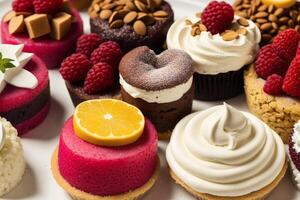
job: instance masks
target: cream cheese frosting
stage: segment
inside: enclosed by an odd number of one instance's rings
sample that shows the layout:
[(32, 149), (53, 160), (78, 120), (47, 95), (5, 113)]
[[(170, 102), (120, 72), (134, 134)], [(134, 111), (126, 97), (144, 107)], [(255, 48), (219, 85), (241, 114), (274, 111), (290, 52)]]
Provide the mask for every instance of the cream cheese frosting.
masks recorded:
[(192, 77), (185, 83), (178, 85), (174, 87), (161, 90), (153, 91), (149, 91), (135, 87), (126, 82), (120, 74), (120, 83), (123, 89), (134, 98), (139, 98), (149, 103), (167, 103), (176, 101), (180, 99), (192, 86), (193, 81), (193, 77)]
[(253, 115), (249, 113), (239, 111), (229, 105), (225, 104), (224, 105), (213, 107), (205, 111), (194, 113), (184, 118), (176, 125), (166, 152), (167, 161), (172, 171), (187, 185), (198, 192), (219, 196), (233, 197), (245, 195), (263, 188), (271, 183), (280, 173), (286, 161), (286, 158), (284, 145), (280, 138), (274, 131)]
[[(200, 74), (208, 74), (213, 75), (221, 73), (225, 73), (231, 71), (236, 71), (240, 69), (244, 66), (253, 62), (259, 49), (259, 43), (261, 39), (260, 30), (252, 21), (248, 20), (250, 26), (244, 27), (247, 31), (247, 35), (242, 35), (240, 34), (238, 38), (231, 41), (224, 41), (220, 34), (213, 35), (209, 32), (201, 32), (201, 34), (196, 36), (191, 36), (191, 26), (186, 24), (186, 20), (190, 20), (194, 23), (200, 20), (199, 18), (193, 17), (185, 17), (174, 22), (167, 34), (167, 45), (169, 49), (180, 49), (185, 51), (193, 58), (196, 72)], [(236, 21), (240, 18), (236, 15), (232, 26), (235, 27), (241, 26)]]
[(28, 53), (22, 52), (23, 48), (24, 48), (24, 44), (16, 45), (4, 44), (0, 44), (0, 52), (2, 56), (2, 58), (9, 59), (11, 60), (11, 64), (15, 66), (11, 68), (6, 68), (4, 72), (0, 71), (0, 93), (3, 91), (7, 83), (16, 87), (29, 89), (33, 89), (38, 85), (38, 81), (36, 77), (30, 72), (27, 70), (23, 69), (33, 56), (33, 54), (32, 53)]

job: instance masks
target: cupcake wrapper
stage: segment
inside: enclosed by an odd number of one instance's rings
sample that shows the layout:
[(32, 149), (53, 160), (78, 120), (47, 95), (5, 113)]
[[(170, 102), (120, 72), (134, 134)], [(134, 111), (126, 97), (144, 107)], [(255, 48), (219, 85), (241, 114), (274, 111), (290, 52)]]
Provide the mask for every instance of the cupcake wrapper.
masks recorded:
[(243, 91), (243, 73), (245, 68), (243, 68), (238, 71), (233, 71), (225, 73), (221, 73), (216, 75), (206, 75), (195, 73), (194, 77), (195, 87), (195, 98), (199, 100), (213, 101), (224, 100), (234, 97), (242, 93)]

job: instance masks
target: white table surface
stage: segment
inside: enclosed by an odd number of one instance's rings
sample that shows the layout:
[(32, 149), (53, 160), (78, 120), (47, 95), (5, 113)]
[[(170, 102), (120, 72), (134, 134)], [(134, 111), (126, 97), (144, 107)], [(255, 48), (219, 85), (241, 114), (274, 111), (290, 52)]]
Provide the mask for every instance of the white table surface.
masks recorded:
[[(72, 200), (56, 183), (51, 173), (50, 166), (50, 161), (51, 155), (54, 149), (58, 144), (60, 130), (64, 122), (72, 113), (74, 108), (63, 81), (57, 70), (50, 70), (51, 93), (52, 99), (50, 112), (45, 121), (38, 127), (30, 132), (22, 138), (24, 148), (24, 152), (27, 164), (27, 169), (24, 177), (22, 181), (14, 190), (4, 197), (0, 199), (7, 200)], [(143, 199), (148, 200), (191, 200), (196, 199), (183, 189), (175, 184), (168, 175), (165, 158), (165, 152), (166, 142), (159, 142), (159, 155), (162, 162), (160, 177), (153, 188)], [(268, 199), (273, 200), (300, 200), (300, 194), (292, 184), (290, 175), (288, 172), (284, 179)], [(169, 0), (174, 9), (176, 18), (182, 17), (186, 15), (191, 15), (201, 10), (207, 1), (203, 0)], [(226, 102), (242, 110), (247, 110), (244, 95), (231, 99)], [(194, 101), (194, 110), (199, 110), (223, 103), (221, 102), (206, 102)], [(10, 9), (11, 0), (0, 0), (0, 18)], [(82, 14), (85, 22), (85, 31), (89, 32), (88, 18), (86, 14)]]

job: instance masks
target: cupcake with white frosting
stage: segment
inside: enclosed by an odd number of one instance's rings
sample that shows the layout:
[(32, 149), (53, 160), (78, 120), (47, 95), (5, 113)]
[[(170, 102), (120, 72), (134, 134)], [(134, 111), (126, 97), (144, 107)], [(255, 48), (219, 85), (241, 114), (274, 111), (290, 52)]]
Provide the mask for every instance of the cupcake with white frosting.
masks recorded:
[(294, 185), (296, 186), (299, 191), (300, 189), (300, 121), (297, 122), (294, 127), (293, 133), (290, 138), (289, 147), (289, 161), (291, 169), (293, 180)]
[(253, 115), (249, 113), (239, 111), (230, 105), (224, 104), (224, 105), (213, 107), (204, 111), (191, 114), (180, 121), (176, 126), (172, 134), (171, 141), (167, 148), (166, 156), (172, 178), (180, 185), (186, 189), (191, 193), (201, 199), (233, 200), (238, 199), (250, 200), (262, 199), (274, 190), (284, 176), (287, 168), (285, 149), (283, 142), (277, 134), (265, 124)]
[(25, 171), (25, 160), (23, 156), (23, 152), (20, 138), (18, 136), (17, 130), (12, 126), (10, 122), (3, 118), (0, 118), (0, 197), (4, 195), (13, 189), (21, 180)]
[[(186, 51), (192, 58), (194, 62), (195, 72), (196, 98), (202, 100), (222, 100), (230, 98), (240, 94), (243, 90), (243, 73), (245, 66), (253, 62), (259, 49), (259, 43), (261, 39), (261, 35), (257, 26), (251, 21), (235, 16), (231, 6), (224, 2), (211, 2), (203, 12), (201, 17), (197, 16), (185, 17), (176, 21), (171, 27), (167, 35), (167, 45), (169, 49), (180, 49)], [(225, 26), (218, 30), (209, 23), (220, 23)], [(217, 8), (221, 7), (224, 12), (218, 11), (214, 11), (215, 7)], [(212, 22), (208, 20), (218, 20), (220, 21)], [(224, 17), (227, 21), (221, 21)]]

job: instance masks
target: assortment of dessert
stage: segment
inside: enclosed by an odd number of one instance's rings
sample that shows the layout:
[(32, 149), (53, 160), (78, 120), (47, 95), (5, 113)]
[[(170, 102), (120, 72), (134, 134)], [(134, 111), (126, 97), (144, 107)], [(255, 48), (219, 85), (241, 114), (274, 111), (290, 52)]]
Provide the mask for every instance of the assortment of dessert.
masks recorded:
[[(233, 6), (223, 1), (212, 1), (200, 12), (174, 21), (174, 14), (170, 4), (163, 0), (93, 0), (88, 11), (90, 17), (91, 33), (83, 34), (83, 23), (79, 14), (73, 6), (84, 7), (87, 1), (50, 0), (13, 0), (11, 11), (4, 15), (1, 23), (0, 66), (0, 142), (0, 196), (5, 195), (21, 181), (26, 167), (20, 137), (42, 123), (50, 108), (49, 68), (58, 68), (75, 107), (74, 112), (62, 127), (59, 142), (51, 158), (51, 170), (56, 181), (73, 199), (86, 200), (132, 200), (142, 197), (155, 183), (159, 175), (160, 165), (158, 154), (158, 140), (170, 140), (166, 152), (169, 174), (175, 182), (197, 198), (204, 200), (256, 200), (265, 199), (278, 185), (286, 173), (289, 162), (295, 185), (300, 191), (300, 5), (294, 0), (236, 0)], [(226, 103), (204, 110), (192, 113), (193, 99), (208, 101), (226, 100), (244, 92), (248, 106), (253, 114), (241, 111)]]

